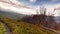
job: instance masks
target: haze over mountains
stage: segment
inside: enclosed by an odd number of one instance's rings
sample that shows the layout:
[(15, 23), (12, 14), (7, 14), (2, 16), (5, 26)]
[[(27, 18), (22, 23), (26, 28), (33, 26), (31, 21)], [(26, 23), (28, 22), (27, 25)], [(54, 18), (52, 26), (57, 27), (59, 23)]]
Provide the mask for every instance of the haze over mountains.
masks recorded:
[[(24, 5), (24, 4), (16, 0), (2, 0), (0, 1), (0, 13), (5, 15), (4, 13), (7, 12), (6, 15), (9, 13), (11, 15), (14, 13), (15, 14), (16, 13), (16, 14), (19, 13), (19, 14), (24, 14), (24, 15), (32, 15), (33, 13), (34, 15), (36, 14), (36, 11), (40, 12), (40, 9), (44, 10), (42, 8), (39, 7), (43, 7), (46, 8), (46, 15), (48, 15), (49, 16), (50, 15), (50, 16), (60, 16), (60, 5), (58, 4), (57, 5), (42, 5), (35, 8), (29, 7)], [(57, 18), (57, 20), (60, 20), (60, 19)], [(3, 11), (3, 13), (1, 13), (1, 11)], [(11, 13), (13, 13), (11, 14)], [(10, 12), (10, 13), (9, 12)], [(16, 16), (16, 15), (15, 16)], [(55, 17), (56, 18), (56, 17)], [(56, 20), (56, 19), (55, 20)]]
[(1, 15), (11, 18), (20, 18), (20, 19), (27, 15), (35, 14), (35, 10), (32, 8), (26, 6), (16, 0), (1, 0), (0, 3), (0, 15)]

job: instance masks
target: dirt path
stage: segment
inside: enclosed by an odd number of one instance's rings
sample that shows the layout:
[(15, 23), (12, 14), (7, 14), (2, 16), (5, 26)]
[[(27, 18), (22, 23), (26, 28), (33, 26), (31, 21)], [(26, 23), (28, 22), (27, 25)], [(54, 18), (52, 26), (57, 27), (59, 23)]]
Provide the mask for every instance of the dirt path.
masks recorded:
[[(60, 34), (60, 31), (57, 31), (53, 29), (42, 26), (42, 28), (46, 29), (47, 30), (52, 30), (50, 31), (57, 33), (55, 34)], [(48, 17), (46, 18), (48, 23), (52, 20), (54, 20), (50, 17)]]
[(6, 30), (5, 34), (11, 34), (10, 30), (7, 26), (7, 25), (1, 22), (0, 22), (4, 27), (5, 31)]
[(53, 32), (57, 34), (60, 34), (60, 31), (57, 31), (53, 29), (42, 26), (43, 29), (52, 31)]

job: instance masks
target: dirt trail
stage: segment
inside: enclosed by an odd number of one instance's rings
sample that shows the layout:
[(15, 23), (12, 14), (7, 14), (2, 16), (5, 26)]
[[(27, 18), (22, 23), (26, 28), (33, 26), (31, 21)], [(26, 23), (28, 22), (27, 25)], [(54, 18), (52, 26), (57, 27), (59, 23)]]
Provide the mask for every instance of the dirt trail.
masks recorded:
[(42, 26), (43, 29), (52, 31), (53, 32), (57, 34), (60, 34), (60, 31), (57, 31), (53, 29)]
[(6, 24), (1, 22), (0, 22), (4, 27), (5, 31), (6, 30), (5, 34), (11, 34), (10, 30)]

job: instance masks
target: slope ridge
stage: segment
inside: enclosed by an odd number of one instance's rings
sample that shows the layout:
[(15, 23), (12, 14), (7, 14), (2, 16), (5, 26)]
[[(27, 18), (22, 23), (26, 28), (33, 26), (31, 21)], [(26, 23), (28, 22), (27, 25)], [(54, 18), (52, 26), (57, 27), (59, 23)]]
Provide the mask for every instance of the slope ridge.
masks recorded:
[(43, 28), (40, 26), (40, 27), (36, 25), (35, 25), (25, 22), (22, 21), (17, 19), (12, 19), (4, 17), (5, 18), (1, 18), (0, 21), (2, 20), (2, 22), (3, 22), (8, 26), (9, 26), (12, 34), (56, 34), (56, 33), (50, 30), (47, 30)]

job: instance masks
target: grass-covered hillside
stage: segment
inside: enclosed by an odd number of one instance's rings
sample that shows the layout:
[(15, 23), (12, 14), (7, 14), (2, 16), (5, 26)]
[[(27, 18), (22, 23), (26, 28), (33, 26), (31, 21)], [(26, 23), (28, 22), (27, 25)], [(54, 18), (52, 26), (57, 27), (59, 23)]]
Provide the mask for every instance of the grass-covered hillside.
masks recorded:
[(5, 34), (6, 32), (6, 31), (3, 24), (1, 22), (0, 25), (0, 34)]
[[(2, 17), (1, 19), (0, 17), (0, 22), (1, 22), (7, 25), (10, 30), (9, 29), (10, 33), (11, 34), (55, 34), (55, 33), (49, 30), (46, 30), (41, 27), (39, 27), (39, 26), (28, 23), (22, 21), (17, 19), (12, 19), (4, 17)], [(3, 30), (2, 25), (0, 25), (0, 34), (2, 34), (3, 34), (4, 30), (3, 32), (4, 28)], [(1, 30), (1, 28), (2, 28), (2, 29)], [(1, 33), (1, 32), (2, 32), (3, 33)]]

